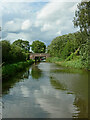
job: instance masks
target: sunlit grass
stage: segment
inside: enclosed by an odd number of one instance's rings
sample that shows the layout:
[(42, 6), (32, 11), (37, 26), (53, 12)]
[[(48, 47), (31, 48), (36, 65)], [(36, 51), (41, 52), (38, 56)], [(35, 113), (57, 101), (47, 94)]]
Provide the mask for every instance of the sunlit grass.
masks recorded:
[(69, 60), (64, 60), (60, 58), (55, 57), (51, 57), (47, 59), (47, 62), (50, 62), (58, 64), (62, 66), (67, 67), (79, 69), (85, 69), (85, 66), (83, 66), (81, 60), (79, 56), (75, 57), (73, 59)]

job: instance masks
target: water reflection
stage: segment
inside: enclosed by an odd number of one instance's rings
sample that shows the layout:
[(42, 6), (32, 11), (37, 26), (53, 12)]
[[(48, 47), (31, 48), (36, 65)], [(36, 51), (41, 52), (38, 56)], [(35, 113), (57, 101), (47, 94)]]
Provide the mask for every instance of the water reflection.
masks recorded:
[(29, 77), (30, 72), (29, 69), (22, 75), (22, 79), (26, 79), (24, 78), (28, 79)]
[[(76, 118), (82, 118), (83, 115), (83, 118), (88, 118), (88, 101), (87, 90), (84, 89), (86, 86), (88, 87), (87, 83), (84, 83), (84, 88), (82, 88), (82, 86), (81, 85), (79, 89), (75, 84), (74, 86), (72, 90), (71, 91), (68, 87), (68, 84), (65, 84), (65, 80), (62, 84), (62, 81), (60, 84), (60, 80), (55, 79), (54, 77), (50, 77), (50, 81), (52, 86), (56, 89), (60, 90), (64, 90), (66, 93), (67, 94), (74, 94), (75, 95), (74, 99), (73, 104), (75, 108), (75, 111), (74, 111), (72, 116)], [(83, 94), (83, 90), (85, 91), (85, 94)], [(77, 93), (75, 89), (79, 90), (78, 91)], [(83, 85), (83, 81), (82, 79), (82, 83)], [(87, 82), (87, 78), (86, 81), (84, 82)], [(73, 81), (74, 83), (74, 78)], [(81, 90), (82, 92), (80, 92)]]
[(3, 113), (3, 117), (8, 118), (12, 117), (26, 118), (74, 118), (72, 117), (79, 118), (87, 118), (88, 112), (88, 82), (87, 73), (83, 74), (75, 72), (75, 74), (69, 71), (68, 73), (66, 69), (51, 63), (41, 63), (39, 64), (33, 65), (23, 73), (21, 73), (16, 77), (10, 80), (8, 80), (8, 83), (4, 83), (3, 86), (3, 98), (4, 104)]
[(37, 80), (42, 76), (42, 72), (38, 67), (37, 65), (33, 65), (32, 68), (31, 72), (32, 78), (37, 79)]
[[(11, 87), (12, 89), (18, 81), (19, 83), (22, 79), (22, 81), (29, 78), (29, 68), (26, 69), (28, 70), (21, 72), (12, 78), (7, 79), (9, 80), (5, 80), (3, 81), (2, 79), (2, 94), (8, 94), (9, 91)], [(8, 82), (7, 83), (7, 81), (8, 81)]]
[(2, 119), (2, 98), (0, 96), (0, 120)]
[[(76, 96), (74, 101), (73, 104), (73, 106), (74, 104), (77, 109), (78, 113), (73, 113), (73, 117), (81, 118), (88, 118), (88, 105), (86, 101), (78, 96)], [(82, 116), (83, 116), (84, 117), (82, 117)]]
[(61, 84), (58, 80), (56, 80), (52, 77), (50, 77), (50, 80), (51, 84), (55, 89), (66, 90), (66, 89), (65, 85)]

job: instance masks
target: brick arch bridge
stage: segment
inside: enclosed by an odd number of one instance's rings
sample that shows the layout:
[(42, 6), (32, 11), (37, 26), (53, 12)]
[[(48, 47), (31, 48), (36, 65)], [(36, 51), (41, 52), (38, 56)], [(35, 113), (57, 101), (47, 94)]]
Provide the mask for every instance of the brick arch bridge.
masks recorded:
[(30, 59), (34, 59), (43, 57), (47, 58), (50, 57), (50, 54), (46, 53), (30, 53)]

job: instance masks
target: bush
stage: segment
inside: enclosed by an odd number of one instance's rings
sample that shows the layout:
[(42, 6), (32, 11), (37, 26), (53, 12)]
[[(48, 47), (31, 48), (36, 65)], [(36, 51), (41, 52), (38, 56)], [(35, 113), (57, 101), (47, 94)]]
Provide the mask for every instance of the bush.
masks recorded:
[(23, 70), (27, 67), (33, 63), (35, 62), (32, 60), (27, 60), (29, 61), (15, 63), (13, 64), (9, 64), (2, 67), (2, 78), (5, 79), (13, 76), (19, 72)]
[(2, 62), (6, 64), (18, 62), (27, 60), (28, 58), (29, 60), (29, 53), (27, 53), (23, 52), (22, 48), (16, 45), (12, 44), (10, 44), (10, 42), (6, 40), (4, 40), (0, 42), (1, 45), (2, 43)]

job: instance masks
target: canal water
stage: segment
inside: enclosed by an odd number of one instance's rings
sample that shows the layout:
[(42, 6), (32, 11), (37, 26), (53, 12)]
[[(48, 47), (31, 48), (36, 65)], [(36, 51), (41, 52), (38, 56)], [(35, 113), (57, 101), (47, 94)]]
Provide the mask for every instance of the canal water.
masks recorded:
[(34, 64), (29, 68), (28, 67), (26, 71), (20, 73), (17, 75), (12, 79), (7, 80), (7, 84), (5, 81), (3, 84), (3, 93), (2, 97), (3, 103), (3, 108), (2, 112), (3, 114), (3, 118), (88, 118), (88, 72), (80, 70), (73, 69), (69, 69), (52, 63), (40, 62), (42, 63)]

